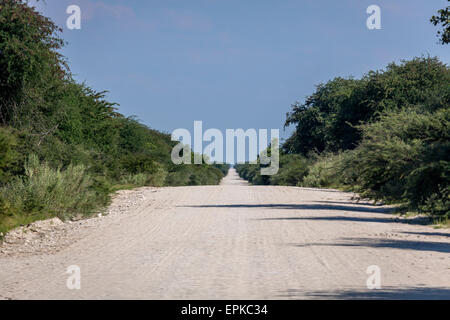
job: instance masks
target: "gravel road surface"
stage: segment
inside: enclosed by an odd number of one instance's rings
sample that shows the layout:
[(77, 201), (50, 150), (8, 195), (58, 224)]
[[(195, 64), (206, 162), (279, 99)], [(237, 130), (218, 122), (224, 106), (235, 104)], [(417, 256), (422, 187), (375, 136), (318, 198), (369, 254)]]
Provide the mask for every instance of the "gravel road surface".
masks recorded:
[[(137, 190), (120, 192), (109, 209), (106, 216), (79, 222), (56, 224), (51, 228), (28, 231), (28, 238), (13, 237), (0, 248), (0, 299), (324, 299), (386, 298), (391, 299), (450, 299), (450, 231), (407, 222), (389, 213), (389, 208), (352, 200), (353, 194), (330, 190), (267, 186), (248, 186), (232, 169), (220, 186), (211, 186), (168, 188), (142, 188)], [(67, 280), (71, 275), (65, 272), (69, 266), (79, 266), (81, 290), (68, 290)], [(380, 273), (381, 289), (367, 289), (368, 266), (378, 266)]]

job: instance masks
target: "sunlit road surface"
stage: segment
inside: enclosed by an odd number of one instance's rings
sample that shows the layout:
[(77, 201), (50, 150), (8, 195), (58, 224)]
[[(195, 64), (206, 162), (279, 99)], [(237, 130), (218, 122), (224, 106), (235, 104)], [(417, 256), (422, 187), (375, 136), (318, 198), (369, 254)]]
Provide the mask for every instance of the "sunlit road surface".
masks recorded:
[[(81, 238), (54, 254), (12, 257), (0, 257), (0, 299), (265, 299), (359, 299), (363, 298), (404, 299), (450, 299), (450, 233), (448, 229), (436, 229), (426, 226), (396, 222), (396, 216), (389, 214), (389, 208), (354, 202), (351, 194), (330, 190), (317, 190), (292, 187), (252, 186), (241, 180), (232, 169), (220, 186), (164, 188), (148, 192), (136, 208), (123, 214), (101, 220)], [(66, 271), (70, 265), (80, 266), (80, 290), (69, 290), (66, 283), (69, 276)], [(381, 289), (368, 289), (367, 280), (371, 275), (367, 271), (370, 266), (378, 266)]]

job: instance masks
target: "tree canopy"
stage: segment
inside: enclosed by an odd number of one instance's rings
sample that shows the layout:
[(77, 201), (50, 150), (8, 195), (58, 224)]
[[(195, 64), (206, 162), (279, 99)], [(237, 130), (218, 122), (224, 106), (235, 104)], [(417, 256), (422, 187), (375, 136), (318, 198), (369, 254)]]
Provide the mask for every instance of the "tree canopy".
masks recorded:
[(442, 44), (448, 44), (450, 41), (450, 6), (445, 7), (447, 8), (441, 9), (437, 12), (437, 15), (433, 16), (432, 17), (430, 21), (436, 26), (438, 26), (442, 27), (442, 30), (439, 30), (437, 33), (439, 40)]

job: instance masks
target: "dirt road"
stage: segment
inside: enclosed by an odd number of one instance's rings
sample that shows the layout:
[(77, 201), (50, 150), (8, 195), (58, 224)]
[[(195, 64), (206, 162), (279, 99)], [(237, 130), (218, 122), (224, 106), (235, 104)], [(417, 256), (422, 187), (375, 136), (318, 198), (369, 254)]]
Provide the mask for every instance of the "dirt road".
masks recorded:
[[(353, 202), (350, 194), (329, 190), (317, 190), (291, 187), (249, 186), (232, 171), (220, 186), (144, 189), (126, 193), (115, 203), (115, 213), (103, 218), (80, 223), (77, 228), (68, 230), (66, 236), (72, 243), (45, 253), (10, 256), (0, 254), (0, 299), (216, 299), (395, 298), (450, 298), (450, 231), (425, 226), (396, 222), (396, 217), (386, 213), (388, 208)], [(373, 265), (380, 267), (382, 289), (370, 291), (367, 287), (367, 268)], [(66, 271), (72, 264), (80, 267), (81, 290), (69, 290), (65, 284), (69, 276)]]

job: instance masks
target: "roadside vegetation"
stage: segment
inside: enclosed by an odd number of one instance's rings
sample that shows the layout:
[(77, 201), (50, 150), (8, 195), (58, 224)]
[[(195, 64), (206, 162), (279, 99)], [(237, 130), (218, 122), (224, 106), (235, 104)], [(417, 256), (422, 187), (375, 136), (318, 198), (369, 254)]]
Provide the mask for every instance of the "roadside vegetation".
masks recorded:
[[(399, 204), (402, 212), (412, 212), (425, 213), (437, 221), (448, 223), (450, 211), (450, 71), (448, 66), (435, 57), (418, 57), (411, 60), (388, 65), (384, 70), (370, 71), (360, 79), (348, 78), (336, 78), (324, 84), (318, 85), (316, 91), (303, 102), (294, 104), (288, 114), (285, 126), (295, 126), (295, 132), (283, 144), (280, 157), (280, 170), (276, 176), (266, 177), (260, 175), (260, 165), (242, 164), (236, 166), (239, 175), (254, 185), (279, 185), (322, 188), (337, 188), (358, 193), (363, 197), (390, 204)], [(430, 19), (433, 24), (443, 28), (437, 33), (441, 44), (448, 44), (449, 26), (449, 6)]]
[(295, 125), (295, 130), (292, 136), (284, 142), (280, 159), (280, 169), (277, 175), (270, 177), (261, 177), (259, 165), (239, 164), (236, 169), (240, 175), (254, 184), (265, 184), (323, 188), (338, 188), (358, 192), (362, 197), (393, 204), (402, 204), (405, 210), (426, 213), (438, 219), (447, 219), (450, 211), (450, 195), (449, 191), (450, 173), (450, 68), (436, 58), (422, 57), (398, 64), (391, 64), (385, 70), (368, 72), (362, 79), (337, 78), (318, 86), (316, 91), (302, 104), (298, 103), (292, 106), (292, 110), (287, 116), (286, 126)]
[[(370, 71), (360, 79), (348, 78), (336, 78), (324, 84), (318, 85), (316, 91), (302, 103), (295, 103), (288, 114), (285, 126), (295, 126), (295, 132), (283, 144), (280, 157), (280, 169), (277, 175), (268, 178), (260, 175), (260, 165), (241, 164), (236, 166), (239, 175), (253, 184), (295, 186), (321, 188), (336, 188), (359, 193), (362, 197), (391, 204), (398, 204), (402, 212), (425, 213), (436, 221), (448, 224), (450, 210), (450, 69), (436, 57), (418, 57), (409, 61), (403, 61), (399, 64), (392, 63), (383, 70)], [(450, 5), (429, 19), (438, 28), (437, 35), (439, 43), (447, 45), (450, 39)]]
[(64, 44), (60, 30), (52, 21), (38, 13), (23, 0), (2, 0), (0, 4), (0, 233), (36, 220), (57, 216), (64, 219), (90, 215), (108, 204), (112, 193), (119, 189), (147, 186), (217, 185), (229, 169), (226, 165), (205, 166), (174, 165), (169, 156), (174, 145), (169, 135), (149, 128), (134, 118), (125, 117), (116, 110), (117, 105), (105, 99), (106, 92), (98, 92), (84, 84), (77, 83), (72, 77), (67, 60), (59, 53)]

